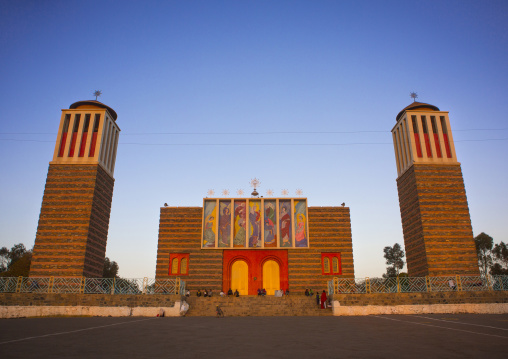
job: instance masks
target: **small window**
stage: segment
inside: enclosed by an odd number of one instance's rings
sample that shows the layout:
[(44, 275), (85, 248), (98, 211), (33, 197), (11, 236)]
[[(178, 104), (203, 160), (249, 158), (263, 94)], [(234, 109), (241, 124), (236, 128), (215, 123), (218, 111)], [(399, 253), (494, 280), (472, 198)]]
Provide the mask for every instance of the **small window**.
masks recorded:
[(171, 274), (178, 274), (179, 265), (178, 262), (179, 262), (178, 258), (174, 258), (172, 261), (171, 272)]
[(328, 257), (325, 257), (324, 259), (323, 266), (323, 270), (325, 274), (329, 274), (330, 272), (330, 261)]
[(342, 274), (341, 267), (341, 260), (340, 253), (321, 253), (322, 263), (322, 274), (325, 275), (338, 275)]
[(173, 275), (177, 276), (188, 275), (189, 265), (189, 254), (187, 253), (175, 253), (170, 255), (170, 262), (169, 275)]
[(338, 259), (337, 257), (333, 257), (333, 271), (334, 273), (338, 273), (339, 271), (339, 264)]
[(187, 260), (186, 258), (182, 258), (180, 264), (180, 273), (183, 274), (187, 274)]

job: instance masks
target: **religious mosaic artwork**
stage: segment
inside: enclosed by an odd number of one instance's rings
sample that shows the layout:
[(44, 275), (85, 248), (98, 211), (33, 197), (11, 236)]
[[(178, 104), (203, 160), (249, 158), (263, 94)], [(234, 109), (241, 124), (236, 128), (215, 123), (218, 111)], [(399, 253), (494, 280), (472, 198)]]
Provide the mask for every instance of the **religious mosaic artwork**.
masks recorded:
[(242, 201), (234, 201), (234, 235), (233, 247), (245, 247), (246, 243), (246, 200)]
[(219, 239), (218, 243), (219, 247), (230, 247), (231, 235), (231, 201), (219, 201)]
[(252, 248), (261, 247), (261, 201), (251, 201), (249, 203), (249, 247)]
[(277, 247), (277, 230), (276, 209), (276, 200), (265, 200), (264, 203), (264, 247)]
[(256, 248), (309, 248), (307, 201), (305, 198), (240, 198), (205, 198), (203, 206), (203, 219), (202, 248), (243, 248), (247, 249)]
[(208, 248), (215, 247), (216, 227), (217, 222), (216, 207), (216, 201), (205, 201), (203, 209), (204, 213), (203, 243), (203, 247)]
[(280, 200), (279, 203), (279, 214), (280, 236), (280, 247), (292, 247), (292, 234), (291, 207), (291, 200)]
[(295, 247), (308, 247), (308, 242), (307, 237), (308, 239), (307, 222), (307, 209), (306, 200), (294, 200), (294, 210), (295, 232)]

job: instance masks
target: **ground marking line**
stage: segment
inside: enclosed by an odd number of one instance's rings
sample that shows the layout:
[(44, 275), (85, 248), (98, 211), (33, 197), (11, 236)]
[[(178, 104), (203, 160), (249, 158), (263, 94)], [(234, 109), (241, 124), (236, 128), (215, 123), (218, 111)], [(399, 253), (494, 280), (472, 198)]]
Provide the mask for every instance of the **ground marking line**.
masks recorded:
[(372, 316), (377, 318), (390, 320), (413, 324), (418, 325), (426, 326), (444, 329), (469, 333), (482, 335), (496, 337), (507, 339), (508, 337), (508, 336), (503, 336), (483, 333), (464, 330), (445, 327), (435, 325), (420, 323), (401, 320), (390, 318), (378, 316)]
[(2, 342), (0, 342), (0, 345), (16, 342), (46, 337), (67, 334), (74, 333), (84, 331), (101, 328), (119, 325), (124, 324), (134, 323), (137, 322), (150, 320), (157, 319), (156, 317), (154, 318), (142, 319), (138, 320), (123, 322), (105, 325), (74, 330), (71, 331), (54, 333), (31, 337), (29, 337), (18, 339)]
[(408, 315), (410, 316), (419, 318), (423, 318), (431, 320), (447, 322), (448, 323), (460, 324), (465, 325), (479, 326), (480, 327), (491, 328), (501, 330), (508, 331), (508, 329), (506, 328), (502, 328), (491, 326), (482, 325), (469, 323), (455, 322), (453, 322), (446, 320), (437, 319), (428, 317), (413, 315)]

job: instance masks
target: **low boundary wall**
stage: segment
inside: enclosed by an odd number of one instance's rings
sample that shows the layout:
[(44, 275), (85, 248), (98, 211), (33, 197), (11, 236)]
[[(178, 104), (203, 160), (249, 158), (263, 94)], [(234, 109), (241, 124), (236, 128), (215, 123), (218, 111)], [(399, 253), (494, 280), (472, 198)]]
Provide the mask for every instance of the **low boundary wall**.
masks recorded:
[(156, 316), (162, 308), (166, 316), (179, 316), (181, 300), (181, 295), (138, 295), (76, 294), (29, 293), (28, 293), (5, 293), (0, 295), (0, 318), (38, 317), (43, 316), (109, 316), (113, 317), (126, 316)]
[(476, 292), (434, 292), (412, 293), (387, 293), (365, 294), (335, 294), (331, 296), (332, 307), (334, 316), (378, 315), (385, 314), (429, 314), (434, 313), (438, 314), (465, 313), (488, 314), (497, 314), (508, 313), (508, 292), (492, 291), (480, 291)]
[[(182, 299), (181, 295), (132, 295), (32, 293), (2, 293), (0, 297), (0, 318), (32, 317), (43, 316), (156, 316), (162, 308), (167, 316), (178, 316)], [(333, 314), (337, 316), (344, 315), (414, 314), (445, 313), (462, 313), (495, 314), (508, 313), (508, 292), (490, 291), (480, 292), (447, 292), (401, 293), (354, 294), (336, 294), (330, 297), (333, 308)], [(298, 295), (290, 295), (290, 301), (284, 301), (288, 305), (295, 300), (309, 301), (315, 303), (314, 299)], [(248, 310), (238, 315), (255, 315)], [(233, 298), (240, 301), (251, 299), (248, 297)], [(267, 300), (264, 305), (270, 306), (271, 301)], [(251, 309), (256, 312), (256, 305)], [(285, 298), (280, 298), (277, 303)]]

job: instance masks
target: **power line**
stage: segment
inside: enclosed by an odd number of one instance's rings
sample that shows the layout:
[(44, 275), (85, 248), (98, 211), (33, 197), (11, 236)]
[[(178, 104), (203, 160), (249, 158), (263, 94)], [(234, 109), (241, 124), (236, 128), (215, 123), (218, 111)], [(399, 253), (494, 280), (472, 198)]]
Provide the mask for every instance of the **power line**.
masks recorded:
[[(270, 135), (293, 134), (345, 134), (368, 133), (389, 133), (392, 131), (384, 130), (358, 130), (354, 131), (276, 131), (254, 132), (142, 132), (122, 133), (122, 136), (165, 135)], [(55, 133), (33, 132), (0, 132), (0, 135), (55, 135)], [(480, 128), (476, 129), (455, 129), (454, 132), (483, 131), (506, 131), (508, 128)]]
[[(130, 142), (120, 142), (119, 145), (153, 146), (345, 146), (368, 145), (391, 145), (391, 142), (361, 142), (339, 143), (152, 143)], [(477, 142), (500, 141), (506, 141), (508, 138), (491, 138), (487, 139), (470, 139), (456, 140), (453, 142)], [(25, 142), (32, 142), (53, 143), (53, 141), (22, 139), (0, 139), (0, 141)]]

